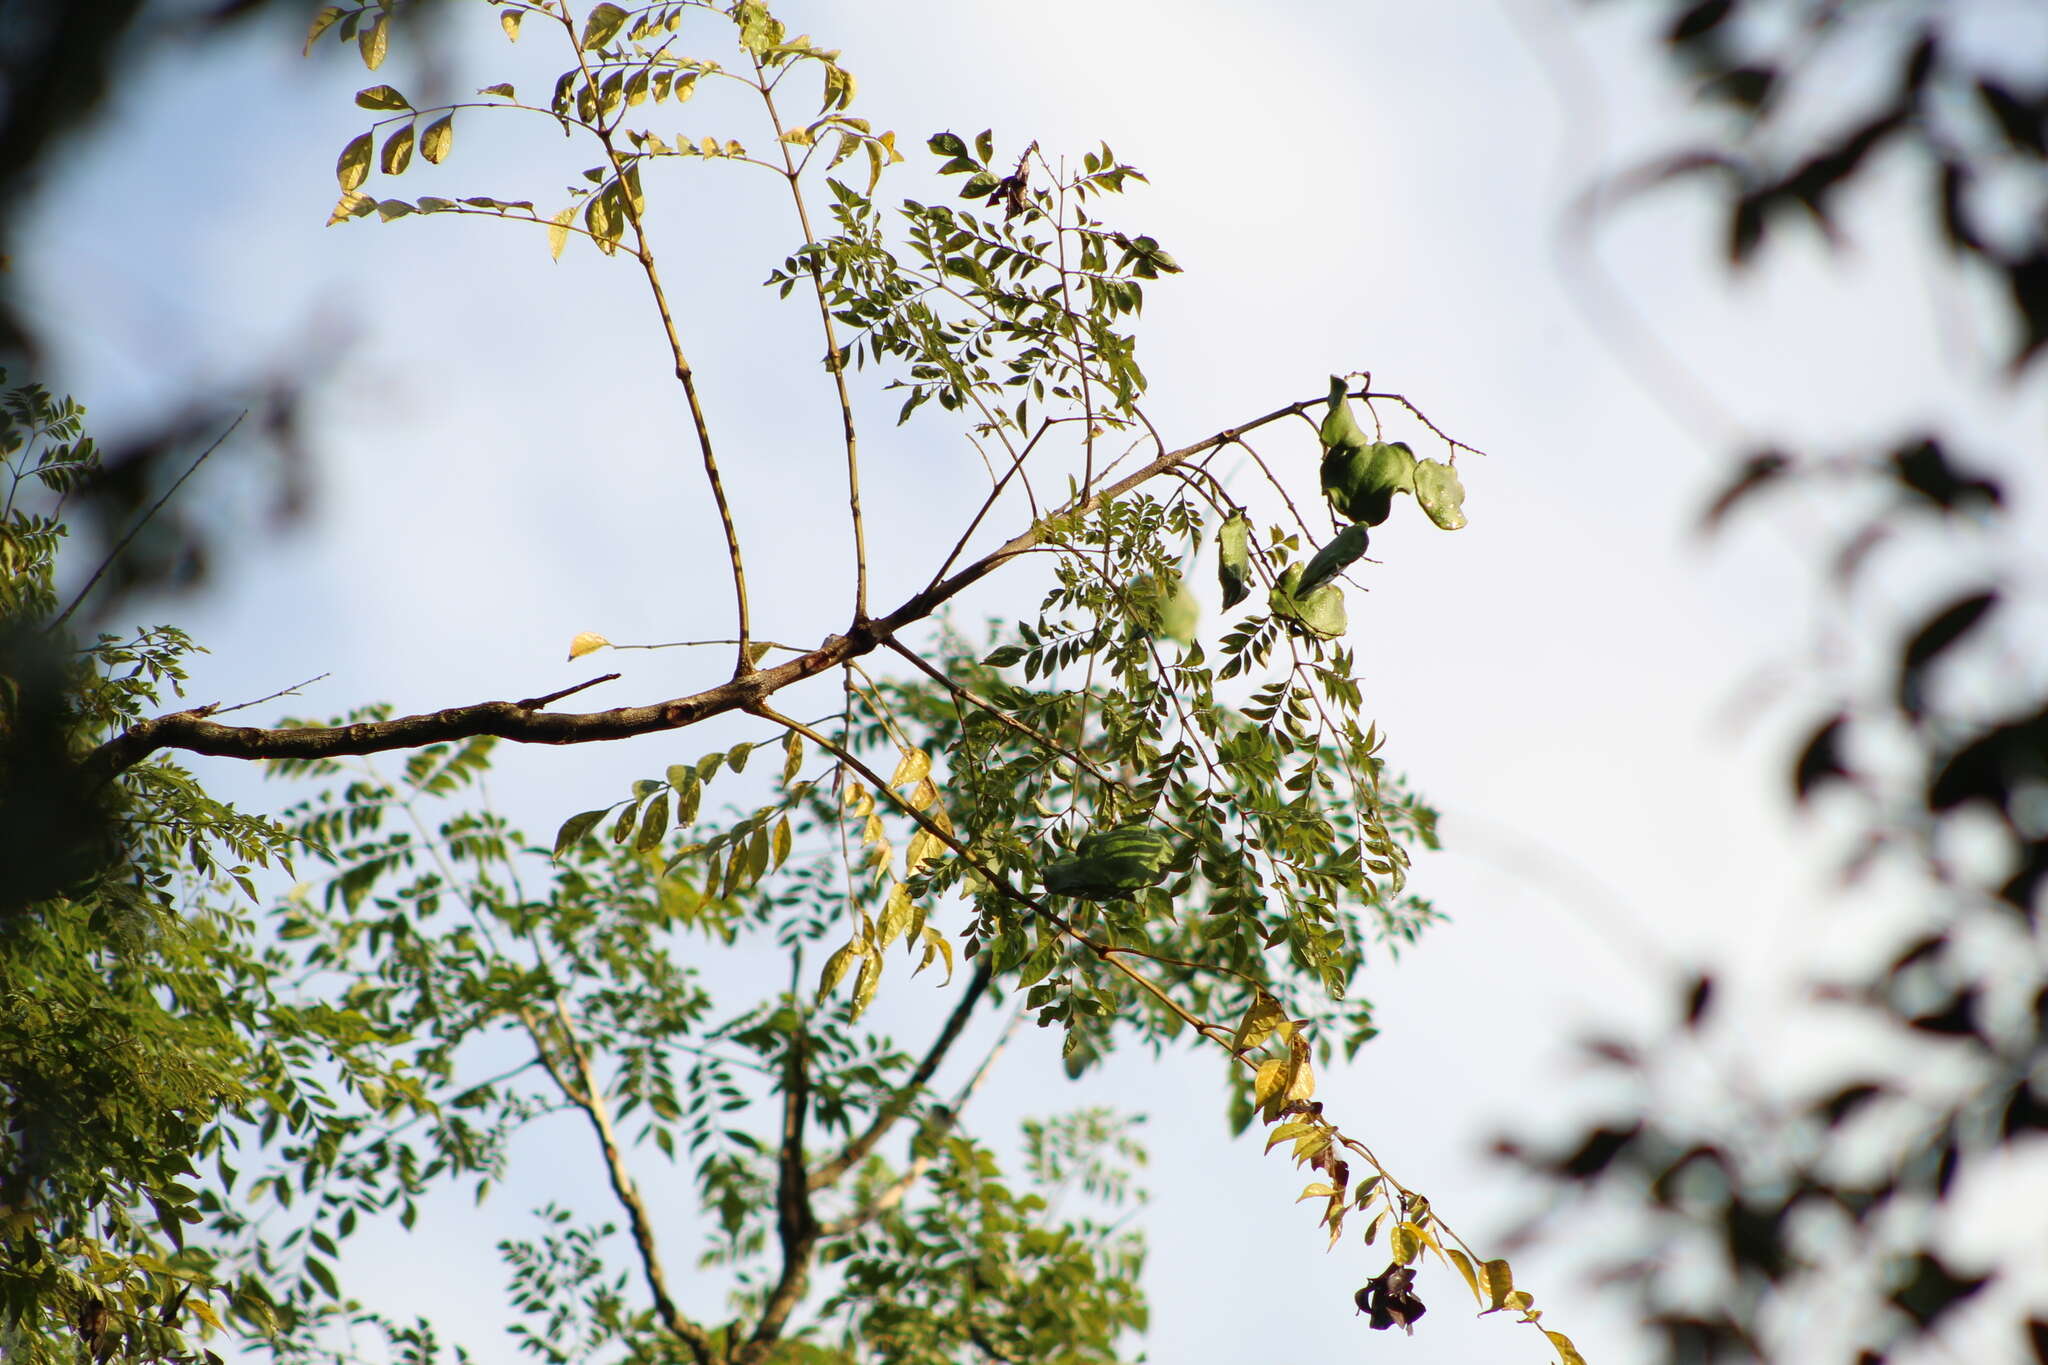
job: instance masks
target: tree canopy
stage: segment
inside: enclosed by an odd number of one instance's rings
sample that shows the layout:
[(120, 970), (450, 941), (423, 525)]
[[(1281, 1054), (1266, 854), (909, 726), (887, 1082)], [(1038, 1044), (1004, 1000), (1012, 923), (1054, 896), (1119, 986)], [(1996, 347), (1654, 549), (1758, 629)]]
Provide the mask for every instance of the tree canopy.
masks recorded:
[[(544, 1361), (1113, 1361), (1142, 1349), (1142, 1149), (1135, 1115), (1095, 1106), (1030, 1118), (1013, 1137), (972, 1121), (1001, 1053), (1047, 1038), (1075, 1077), (1122, 1049), (1205, 1049), (1228, 1079), (1227, 1120), (1299, 1167), (1318, 1246), (1355, 1261), (1360, 1332), (1404, 1330), (1466, 1296), (1531, 1358), (1581, 1359), (1555, 1290), (1541, 1303), (1461, 1213), (1460, 1191), (1405, 1184), (1380, 1114), (1320, 1095), (1316, 1077), (1378, 1032), (1361, 976), (1440, 919), (1408, 879), (1438, 815), (1399, 769), (1351, 628), (1389, 522), (1453, 531), (1502, 514), (1449, 399), (1354, 371), (1255, 396), (1224, 426), (1179, 433), (1148, 409), (1141, 316), (1181, 263), (1122, 208), (1143, 173), (1104, 145), (1065, 150), (958, 130), (905, 139), (869, 121), (835, 35), (798, 34), (765, 4), (353, 0), (319, 9), (307, 54), (365, 68), (330, 225), (529, 234), (538, 266), (573, 251), (635, 276), (674, 391), (676, 445), (716, 529), (724, 580), (681, 601), (696, 641), (648, 645), (577, 633), (570, 663), (632, 648), (700, 648), (722, 661), (708, 686), (579, 711), (614, 672), (525, 698), (253, 723), (181, 691), (197, 642), (172, 627), (99, 632), (123, 593), (193, 576), (210, 532), (176, 497), (231, 429), (203, 410), (110, 455), (86, 434), (83, 408), (29, 380), (4, 391), (0, 563), (0, 1348), (25, 1360), (198, 1360), (230, 1347), (294, 1358), (462, 1359), (482, 1347), (354, 1294), (346, 1253), (373, 1226), (411, 1227), (451, 1191), (500, 1198), (543, 1130), (603, 1197), (550, 1201), (494, 1250), (511, 1341)], [(1954, 1211), (2048, 1127), (2038, 913), (2048, 854), (2038, 808), (2048, 744), (2036, 669), (1983, 673), (1985, 658), (2032, 660), (2025, 543), (1998, 542), (2014, 497), (1962, 420), (1847, 453), (1760, 443), (1737, 450), (1704, 524), (1737, 527), (1800, 488), (1823, 490), (1843, 634), (1878, 645), (1828, 671), (1789, 765), (1792, 797), (1851, 830), (1844, 876), (1902, 875), (1920, 916), (1878, 967), (1831, 973), (1813, 994), (1870, 1022), (1895, 1051), (1794, 1094), (1745, 1090), (1741, 1030), (1710, 963), (1681, 982), (1670, 1035), (1595, 1044), (1636, 1097), (1579, 1134), (1503, 1141), (1532, 1185), (1642, 1216), (1642, 1244), (1547, 1213), (1530, 1230), (1602, 1248), (1668, 1360), (1911, 1357), (1984, 1303), (2044, 1361), (2048, 1334), (2018, 1257), (1959, 1242)], [(1910, 6), (1876, 104), (1815, 132), (1796, 99), (1835, 52), (1873, 50), (1861, 12), (1792, 0), (1671, 4), (1663, 42), (1710, 114), (1698, 141), (1619, 176), (1599, 205), (1691, 181), (1723, 195), (1729, 263), (1756, 269), (1797, 218), (1843, 239), (1852, 184), (1890, 156), (1927, 176), (1931, 231), (1966, 273), (1993, 283), (2006, 382), (2037, 385), (2048, 300), (2043, 227), (1996, 197), (2048, 156), (2038, 75), (1984, 54), (1957, 7)], [(805, 545), (806, 593), (836, 603), (830, 633), (784, 644), (758, 566), (794, 549), (728, 496), (747, 461), (693, 359), (719, 347), (682, 302), (703, 265), (682, 231), (716, 230), (735, 176), (767, 182), (787, 204), (786, 241), (764, 253), (762, 308), (805, 316), (786, 374), (831, 403), (832, 439), (788, 466), (844, 500), (845, 562)], [(967, 518), (925, 536), (918, 588), (885, 600), (872, 581), (874, 451), (892, 429), (941, 430), (987, 490)], [(132, 5), (18, 35), (54, 55), (39, 81), (6, 83), (0, 185), (10, 184), (99, 91)], [(490, 795), (505, 744), (554, 745), (674, 741), (610, 802), (523, 832)], [(179, 754), (262, 760), (292, 793), (276, 817), (237, 811), (206, 793)], [(491, 42), (506, 77), (459, 97), (399, 74), (407, 46)], [(467, 146), (500, 132), (532, 143), (532, 185), (460, 184)], [(1702, 1053), (1738, 1078), (1673, 1105), (1665, 1084)], [(930, 161), (949, 197), (900, 200), (889, 188), (904, 160)], [(1796, 1310), (1835, 1292), (1847, 1324), (1817, 1344)], [(1031, 607), (970, 625), (996, 582), (1026, 583)], [(1896, 620), (1859, 614), (1904, 574), (1925, 580)], [(647, 1191), (673, 1165), (698, 1196), (692, 1219)], [(100, 533), (96, 569), (59, 554), (80, 525)], [(717, 720), (746, 728), (706, 746), (681, 733)], [(693, 175), (689, 219), (657, 186)], [(1959, 574), (1972, 536), (1998, 552)], [(292, 403), (268, 422), (289, 450)]]

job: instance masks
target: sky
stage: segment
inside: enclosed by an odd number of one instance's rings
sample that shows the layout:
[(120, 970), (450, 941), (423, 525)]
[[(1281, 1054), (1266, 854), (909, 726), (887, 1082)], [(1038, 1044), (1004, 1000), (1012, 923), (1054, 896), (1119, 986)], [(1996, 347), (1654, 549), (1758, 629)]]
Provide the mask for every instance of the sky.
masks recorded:
[[(1496, 1133), (1559, 1134), (1615, 1097), (1577, 1061), (1580, 1039), (1665, 1019), (1680, 967), (1708, 954), (1767, 1001), (1797, 961), (1840, 939), (1827, 840), (1792, 811), (1783, 774), (1789, 743), (1821, 713), (1810, 648), (1829, 508), (1794, 507), (1709, 543), (1694, 528), (1731, 452), (1774, 435), (1840, 451), (1964, 409), (1988, 432), (2037, 433), (2042, 401), (1976, 384), (1999, 339), (1977, 298), (1950, 295), (1922, 259), (1911, 186), (1887, 166), (1851, 196), (1864, 230), (1839, 258), (1796, 243), (1771, 268), (1732, 282), (1718, 267), (1719, 218), (1678, 190), (1618, 209), (1571, 248), (1563, 225), (1594, 172), (1664, 148), (1685, 117), (1637, 7), (1492, 0), (1271, 7), (1135, 0), (940, 6), (784, 6), (788, 24), (844, 51), (866, 115), (913, 151), (882, 194), (942, 197), (917, 146), (941, 128), (1080, 155), (1104, 141), (1151, 180), (1113, 209), (1118, 225), (1157, 236), (1187, 273), (1151, 287), (1140, 337), (1153, 417), (1173, 445), (1324, 390), (1327, 374), (1364, 370), (1488, 456), (1461, 459), (1471, 526), (1446, 536), (1408, 509), (1376, 535), (1351, 631), (1391, 762), (1444, 810), (1445, 853), (1420, 860), (1414, 881), (1450, 918), (1398, 958), (1376, 952), (1364, 983), (1385, 1032), (1320, 1093), (1467, 1238), (1483, 1246), (1533, 1208), (1529, 1189), (1485, 1152)], [(232, 538), (204, 595), (164, 607), (210, 648), (192, 695), (234, 703), (325, 673), (290, 709), (319, 716), (379, 698), (405, 711), (548, 691), (616, 666), (592, 708), (676, 695), (719, 680), (719, 650), (562, 658), (579, 630), (631, 643), (729, 634), (723, 554), (640, 280), (577, 244), (554, 264), (537, 229), (448, 217), (327, 226), (335, 153), (369, 121), (350, 94), (387, 81), (423, 102), (535, 69), (478, 6), (434, 70), (398, 49), (375, 76), (331, 44), (302, 61), (296, 35), (268, 26), (206, 51), (170, 43), (140, 67), (34, 208), (15, 265), (54, 323), (50, 386), (75, 393), (109, 434), (193, 393), (313, 367), (314, 505), (292, 528), (267, 525), (258, 456), (219, 459), (198, 495)], [(1220, 1363), (1266, 1352), (1431, 1362), (1545, 1358), (1533, 1332), (1458, 1312), (1462, 1287), (1441, 1271), (1414, 1339), (1368, 1333), (1349, 1296), (1381, 1263), (1353, 1238), (1326, 1256), (1288, 1164), (1226, 1134), (1216, 1057), (1123, 1055), (1087, 1084), (1065, 1086), (1052, 1037), (1027, 1030), (1008, 1050), (975, 1128), (992, 1134), (1047, 1103), (1112, 1103), (1148, 1113), (1153, 1360)], [(692, 161), (649, 181), (650, 218), (729, 472), (765, 636), (811, 642), (843, 624), (848, 594), (818, 586), (846, 539), (834, 408), (815, 376), (814, 318), (757, 286), (799, 239), (767, 180)], [(869, 391), (861, 403), (877, 600), (915, 591), (981, 490), (980, 463), (937, 421), (892, 428), (895, 401)], [(513, 1357), (493, 1331), (496, 1273), (463, 1260), (547, 1197), (595, 1195), (558, 1161), (474, 1211), (451, 1206), (415, 1244), (371, 1240), (346, 1268), (360, 1297), (434, 1308), (487, 1361)], [(493, 791), (530, 832), (621, 796), (630, 780), (754, 733), (724, 720), (697, 734), (500, 755)], [(463, 115), (450, 161), (383, 191), (556, 201), (574, 170), (547, 129)], [(1517, 1275), (1595, 1363), (1634, 1358), (1625, 1305), (1571, 1277), (1569, 1254), (1529, 1252)], [(764, 140), (736, 106), (656, 110), (650, 127)], [(262, 810), (290, 795), (233, 762), (195, 761), (211, 789)], [(991, 580), (959, 605), (964, 623), (1029, 605), (1037, 589), (1016, 574)], [(918, 981), (882, 1003), (913, 1037), (944, 1005)], [(1313, 496), (1313, 443), (1276, 436), (1271, 452)], [(1905, 622), (1939, 594), (1931, 581), (1869, 609)], [(2040, 528), (2039, 471), (2011, 470), (2020, 502)]]

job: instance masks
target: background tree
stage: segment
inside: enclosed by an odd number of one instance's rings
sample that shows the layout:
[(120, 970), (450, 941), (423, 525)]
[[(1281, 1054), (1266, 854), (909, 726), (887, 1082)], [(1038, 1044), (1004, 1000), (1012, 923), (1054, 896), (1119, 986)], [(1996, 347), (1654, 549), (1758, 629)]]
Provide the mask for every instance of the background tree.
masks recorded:
[[(2036, 1220), (1998, 1212), (2039, 1198), (2041, 1137), (2048, 1124), (2048, 960), (2041, 922), (2048, 842), (2040, 801), (2048, 771), (2048, 681), (2041, 666), (2039, 542), (2013, 513), (2006, 486), (2038, 468), (2038, 431), (2014, 447), (1997, 431), (1994, 400), (1955, 405), (1933, 425), (1831, 450), (1780, 444), (1737, 452), (1733, 474), (1705, 512), (1706, 528), (1774, 515), (1821, 551), (1821, 631), (1794, 706), (1813, 709), (1789, 766), (1789, 787), (1839, 847), (1851, 951), (1789, 965), (1807, 978), (1765, 1005), (1751, 992), (1726, 1005), (1710, 968), (1688, 983), (1671, 1033), (1596, 1048), (1633, 1085), (1628, 1102), (1560, 1149), (1508, 1148), (1590, 1208), (1640, 1210), (1640, 1241), (1608, 1268), (1636, 1290), (1665, 1360), (1912, 1360), (1953, 1354), (2048, 1361), (2048, 1319)], [(1957, 348), (2007, 403), (2039, 398), (2048, 316), (2048, 78), (2040, 26), (1993, 4), (1857, 6), (1753, 0), (1664, 5), (1666, 50), (1702, 108), (1695, 142), (1622, 177), (1636, 189), (1703, 178), (1722, 205), (1730, 266), (1754, 272), (1788, 233), (1812, 229), (1839, 250), (1879, 211), (1911, 212), (1970, 339)], [(1779, 1016), (1772, 1032), (1803, 1028), (1834, 1040), (1794, 1072), (1760, 1066), (1745, 1025), (1761, 1007)]]

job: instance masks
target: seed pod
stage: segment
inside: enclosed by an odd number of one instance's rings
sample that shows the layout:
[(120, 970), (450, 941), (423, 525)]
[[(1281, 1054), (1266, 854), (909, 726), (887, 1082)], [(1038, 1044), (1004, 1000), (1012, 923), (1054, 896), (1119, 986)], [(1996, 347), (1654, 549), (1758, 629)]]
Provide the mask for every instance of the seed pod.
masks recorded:
[(1346, 607), (1341, 588), (1329, 583), (1301, 597), (1296, 594), (1303, 577), (1301, 565), (1291, 565), (1283, 572), (1279, 585), (1268, 595), (1271, 612), (1293, 633), (1324, 639), (1333, 639), (1343, 635), (1347, 627)]
[(1464, 491), (1460, 477), (1453, 466), (1433, 460), (1422, 460), (1414, 467), (1414, 489), (1417, 500), (1431, 520), (1442, 530), (1459, 530), (1467, 524), (1462, 508)]
[(1219, 555), (1218, 568), (1223, 597), (1222, 606), (1227, 611), (1249, 596), (1251, 576), (1249, 553), (1250, 520), (1240, 508), (1232, 512), (1219, 529), (1218, 538)]
[(1135, 827), (1092, 833), (1081, 838), (1075, 853), (1047, 865), (1044, 870), (1045, 887), (1055, 894), (1096, 901), (1125, 899), (1158, 882), (1172, 858), (1172, 845), (1164, 835), (1149, 829)]
[(1310, 595), (1363, 555), (1369, 544), (1368, 534), (1365, 526), (1353, 525), (1344, 528), (1310, 560), (1292, 591), (1297, 598)]
[(1413, 492), (1416, 463), (1411, 449), (1403, 442), (1337, 448), (1324, 455), (1321, 472), (1324, 490), (1336, 512), (1355, 523), (1371, 526), (1382, 524), (1390, 513), (1392, 495), (1401, 492)]

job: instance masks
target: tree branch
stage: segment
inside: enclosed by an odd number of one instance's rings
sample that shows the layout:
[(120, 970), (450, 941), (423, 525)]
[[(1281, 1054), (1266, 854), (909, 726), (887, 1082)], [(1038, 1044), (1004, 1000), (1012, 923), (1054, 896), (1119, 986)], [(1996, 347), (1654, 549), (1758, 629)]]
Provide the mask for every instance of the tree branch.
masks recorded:
[(808, 1189), (815, 1191), (835, 1185), (845, 1174), (867, 1156), (910, 1107), (938, 1069), (990, 984), (991, 973), (985, 963), (978, 966), (963, 995), (928, 1051), (906, 1082), (884, 1103), (866, 1130), (851, 1139), (839, 1153), (808, 1174)]
[[(329, 758), (411, 748), (487, 735), (524, 743), (567, 744), (606, 741), (684, 728), (719, 714), (752, 709), (774, 692), (874, 651), (896, 632), (917, 623), (1004, 564), (1038, 547), (1046, 535), (1041, 521), (945, 579), (912, 596), (884, 618), (851, 624), (846, 635), (830, 635), (816, 648), (772, 668), (754, 670), (703, 691), (663, 701), (593, 713), (553, 713), (520, 702), (486, 701), (387, 720), (336, 727), (253, 728), (222, 725), (196, 710), (169, 713), (139, 722), (95, 749), (84, 761), (88, 774), (107, 780), (163, 748), (242, 759)], [(1242, 434), (1304, 412), (1327, 401), (1320, 397), (1291, 404), (1163, 455), (1056, 516), (1087, 512), (1213, 448), (1237, 441)]]
[(576, 1069), (574, 1079), (562, 1073), (550, 1056), (541, 1023), (531, 1010), (522, 1010), (521, 1016), (541, 1061), (565, 1096), (586, 1115), (597, 1135), (611, 1189), (628, 1216), (631, 1234), (657, 1314), (666, 1328), (686, 1346), (697, 1365), (712, 1365), (716, 1357), (710, 1337), (704, 1328), (679, 1310), (669, 1290), (644, 1201), (625, 1164), (601, 1085), (586, 1051), (574, 1034), (566, 1003), (558, 995), (554, 1003), (563, 1049)]
[[(960, 1115), (981, 1087), (997, 1059), (1014, 1036), (1024, 1017), (1024, 1011), (1019, 1008), (978, 1066), (956, 1095), (951, 1105), (939, 1107), (919, 1132), (921, 1138), (937, 1139), (958, 1124)], [(840, 1236), (864, 1226), (896, 1206), (936, 1160), (936, 1152), (928, 1151), (914, 1157), (899, 1177), (867, 1206), (828, 1223), (820, 1230), (823, 1236)]]
[(735, 1365), (752, 1365), (764, 1359), (780, 1335), (790, 1315), (806, 1293), (811, 1259), (821, 1230), (812, 1208), (804, 1152), (804, 1133), (809, 1105), (808, 1036), (801, 1021), (792, 1033), (785, 1059), (783, 1127), (779, 1152), (777, 1198), (777, 1231), (783, 1265), (778, 1281), (766, 1300), (760, 1318), (748, 1340), (734, 1355)]

